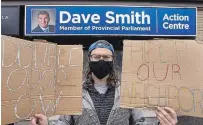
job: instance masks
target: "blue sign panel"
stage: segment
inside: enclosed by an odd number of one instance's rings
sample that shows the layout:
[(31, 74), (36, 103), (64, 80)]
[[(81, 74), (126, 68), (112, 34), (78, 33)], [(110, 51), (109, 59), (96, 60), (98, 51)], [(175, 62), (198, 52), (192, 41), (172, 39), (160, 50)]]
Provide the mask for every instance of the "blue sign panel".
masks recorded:
[(108, 6), (90, 5), (92, 6), (82, 5), (73, 6), (26, 6), (25, 11), (25, 35), (35, 36), (56, 35), (101, 35), (134, 36), (196, 36), (196, 15), (197, 11), (196, 8), (176, 8), (154, 7), (142, 7), (120, 6)]

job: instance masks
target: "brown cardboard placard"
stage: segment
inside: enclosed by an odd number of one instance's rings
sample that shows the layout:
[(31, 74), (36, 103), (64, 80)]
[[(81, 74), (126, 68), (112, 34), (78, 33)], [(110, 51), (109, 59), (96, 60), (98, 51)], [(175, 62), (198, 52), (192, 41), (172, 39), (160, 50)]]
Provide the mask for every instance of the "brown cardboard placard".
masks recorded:
[(56, 114), (63, 114), (65, 113), (64, 110), (67, 111), (66, 114), (81, 114), (82, 110), (81, 108), (82, 106), (82, 101), (81, 97), (82, 93), (82, 82), (81, 82), (83, 66), (83, 56), (82, 46), (78, 45), (79, 46), (73, 45), (57, 45), (58, 59), (57, 63), (58, 62), (57, 66), (58, 66), (56, 92), (57, 94), (55, 95), (56, 101), (60, 96), (61, 100), (60, 103), (58, 104), (62, 106), (56, 108)]
[[(1, 123), (6, 124), (16, 122), (21, 120), (28, 119), (36, 113), (40, 113), (45, 114), (48, 116), (64, 114), (70, 114), (72, 115), (81, 114), (82, 110), (82, 80), (83, 58), (82, 46), (78, 45), (70, 46), (60, 46), (65, 52), (68, 56), (64, 56), (63, 54), (59, 54), (59, 47), (55, 44), (47, 42), (35, 42), (29, 41), (7, 36), (1, 36), (2, 43), (2, 79), (1, 83), (2, 89), (2, 103), (1, 107), (2, 111), (2, 119)], [(63, 63), (72, 64), (67, 66), (59, 65), (59, 59), (64, 60)], [(63, 84), (59, 83), (61, 77), (64, 81)], [(66, 77), (64, 79), (64, 73)], [(59, 71), (63, 71), (62, 73)]]
[(47, 40), (39, 39), (35, 39), (32, 41), (37, 42), (42, 42), (47, 43), (48, 41)]
[(194, 40), (154, 40), (138, 41), (124, 40), (123, 59), (122, 71), (121, 94), (121, 102), (120, 106), (126, 108), (147, 108), (152, 109), (158, 106), (164, 107), (166, 106), (171, 107), (179, 113), (183, 115), (195, 116), (199, 117), (203, 117), (203, 63), (203, 45), (198, 42)]

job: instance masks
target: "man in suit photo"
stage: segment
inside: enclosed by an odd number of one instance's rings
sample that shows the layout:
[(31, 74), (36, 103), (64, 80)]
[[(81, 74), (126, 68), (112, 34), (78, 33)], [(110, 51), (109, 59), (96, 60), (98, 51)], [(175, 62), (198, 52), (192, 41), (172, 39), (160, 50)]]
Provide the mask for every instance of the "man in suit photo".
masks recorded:
[(49, 13), (46, 11), (43, 10), (39, 12), (38, 15), (38, 20), (37, 18), (38, 22), (38, 26), (33, 29), (32, 32), (42, 32), (46, 33), (55, 32), (55, 26), (53, 25), (49, 25), (50, 19)]

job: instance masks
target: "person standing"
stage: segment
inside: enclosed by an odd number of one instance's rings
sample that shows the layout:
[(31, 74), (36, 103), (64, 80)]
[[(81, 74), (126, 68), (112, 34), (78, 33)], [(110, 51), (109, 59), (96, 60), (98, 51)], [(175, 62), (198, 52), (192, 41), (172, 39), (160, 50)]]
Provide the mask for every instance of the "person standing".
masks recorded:
[(54, 121), (49, 121), (45, 115), (41, 114), (36, 114), (33, 118), (30, 123), (32, 125), (46, 125), (50, 124), (61, 125), (147, 125), (145, 124), (152, 125), (175, 125), (177, 122), (177, 116), (176, 112), (172, 109), (168, 107), (162, 108), (158, 107), (156, 113), (157, 118), (153, 120), (148, 121), (144, 117), (142, 110), (138, 109), (125, 109), (119, 107), (120, 95), (120, 85), (117, 73), (115, 69), (115, 52), (113, 46), (108, 42), (104, 40), (99, 40), (91, 45), (89, 48), (88, 57), (88, 65), (86, 69), (85, 76), (85, 80), (83, 84), (83, 93), (82, 97), (83, 101), (83, 110), (81, 115), (74, 116), (66, 115), (61, 115), (59, 119)]

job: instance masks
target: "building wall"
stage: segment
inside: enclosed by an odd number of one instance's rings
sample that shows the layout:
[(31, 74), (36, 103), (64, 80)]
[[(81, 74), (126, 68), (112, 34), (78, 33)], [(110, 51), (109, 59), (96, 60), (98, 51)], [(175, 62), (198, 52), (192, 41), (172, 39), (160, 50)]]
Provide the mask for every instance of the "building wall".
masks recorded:
[(203, 7), (199, 7), (198, 9), (197, 16), (197, 35), (196, 39), (203, 43)]

